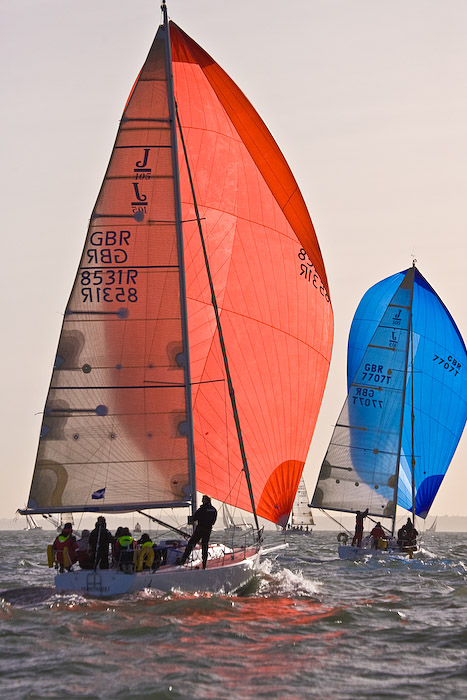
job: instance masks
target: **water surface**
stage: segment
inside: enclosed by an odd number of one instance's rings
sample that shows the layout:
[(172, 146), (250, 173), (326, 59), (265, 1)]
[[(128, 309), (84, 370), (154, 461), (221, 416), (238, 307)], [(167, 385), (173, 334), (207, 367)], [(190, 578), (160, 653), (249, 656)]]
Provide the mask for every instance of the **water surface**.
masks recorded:
[[(467, 549), (465, 533), (426, 534), (421, 558), (410, 560), (374, 559), (360, 563), (338, 560), (335, 532), (287, 533), (288, 548), (265, 557), (259, 575), (242, 596), (161, 595), (149, 591), (110, 601), (87, 599), (79, 595), (55, 594), (53, 586), (53, 571), (47, 567), (45, 548), (54, 538), (53, 532), (0, 532), (3, 556), (0, 565), (0, 654), (1, 696), (9, 700), (53, 698), (171, 699), (190, 698), (294, 700), (305, 697), (332, 700), (404, 698), (465, 700), (467, 696)], [(283, 541), (281, 533), (267, 532), (267, 546)]]

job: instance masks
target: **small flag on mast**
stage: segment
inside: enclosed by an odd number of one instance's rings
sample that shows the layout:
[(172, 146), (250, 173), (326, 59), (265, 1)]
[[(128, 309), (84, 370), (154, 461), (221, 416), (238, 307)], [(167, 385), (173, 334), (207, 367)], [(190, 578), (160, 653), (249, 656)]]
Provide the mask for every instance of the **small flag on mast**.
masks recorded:
[(99, 499), (103, 499), (105, 495), (105, 491), (106, 489), (105, 487), (96, 491), (92, 494), (91, 498), (96, 500)]

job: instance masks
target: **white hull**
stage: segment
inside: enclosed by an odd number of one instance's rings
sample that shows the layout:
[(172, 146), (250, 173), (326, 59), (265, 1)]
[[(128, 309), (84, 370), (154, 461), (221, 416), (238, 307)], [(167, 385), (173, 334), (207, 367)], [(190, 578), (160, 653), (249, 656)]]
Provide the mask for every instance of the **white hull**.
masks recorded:
[(245, 552), (239, 552), (231, 556), (208, 560), (207, 567), (204, 571), (199, 564), (180, 566), (167, 565), (159, 567), (156, 571), (126, 574), (115, 569), (103, 570), (79, 570), (58, 574), (55, 578), (56, 591), (81, 593), (95, 597), (103, 597), (118, 596), (146, 589), (150, 589), (166, 593), (171, 591), (221, 593), (232, 593), (246, 585), (254, 576), (257, 570), (261, 552), (252, 549)]
[(339, 558), (350, 560), (361, 560), (370, 557), (378, 557), (401, 558), (405, 559), (412, 558), (415, 552), (406, 551), (402, 551), (399, 549), (380, 549), (368, 547), (358, 547), (350, 545), (339, 545), (338, 550)]

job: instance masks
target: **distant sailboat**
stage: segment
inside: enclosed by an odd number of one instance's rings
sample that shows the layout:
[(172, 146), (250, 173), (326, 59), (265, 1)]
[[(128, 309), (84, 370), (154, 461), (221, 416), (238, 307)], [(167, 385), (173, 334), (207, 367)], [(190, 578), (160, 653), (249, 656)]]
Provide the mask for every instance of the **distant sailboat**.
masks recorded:
[(62, 513), (54, 514), (50, 513), (44, 514), (43, 512), (42, 516), (55, 527), (58, 533), (60, 533), (64, 527), (65, 523), (70, 523), (74, 526), (74, 519), (73, 515), (70, 511), (69, 513)]
[(437, 525), (438, 517), (436, 516), (433, 521), (431, 525), (427, 528), (426, 532), (435, 533), (436, 533), (437, 529)]
[(196, 512), (198, 491), (253, 514), (256, 535), (249, 548), (214, 547), (204, 572), (197, 563), (128, 575), (108, 570), (66, 572), (55, 577), (56, 588), (107, 596), (145, 588), (217, 591), (234, 591), (255, 576), (262, 550), (258, 515), (274, 523), (286, 524), (311, 441), (328, 375), (333, 333), (333, 318), (324, 264), (309, 213), (293, 175), (272, 136), (243, 93), (207, 53), (170, 20), (163, 1), (163, 21), (125, 107), (110, 161), (91, 219), (79, 270), (67, 305), (44, 415), (27, 513), (74, 512), (121, 513), (180, 508)]
[(241, 523), (237, 522), (232, 515), (226, 503), (222, 507), (222, 514), (224, 526), (224, 531), (228, 533), (236, 532), (240, 532), (252, 529), (252, 525), (247, 523), (242, 515), (241, 518)]
[[(349, 337), (348, 368), (349, 392), (333, 433), (319, 476), (312, 502), (313, 507), (350, 513), (369, 509), (369, 514), (378, 520), (390, 519), (390, 536), (395, 534), (396, 505), (409, 510), (415, 524), (415, 516), (426, 518), (454, 454), (467, 418), (467, 357), (465, 345), (457, 326), (441, 300), (413, 263), (413, 267), (378, 283), (365, 294), (355, 314)], [(351, 558), (368, 553), (366, 548), (340, 544), (340, 557)], [(387, 550), (399, 551), (390, 539), (386, 542)]]
[(29, 515), (26, 515), (26, 519), (27, 525), (24, 529), (29, 531), (33, 531), (42, 530), (42, 527), (38, 525), (36, 521), (33, 516)]
[(293, 504), (290, 521), (290, 529), (306, 532), (311, 532), (314, 522), (306, 486), (302, 475), (298, 488), (296, 496)]

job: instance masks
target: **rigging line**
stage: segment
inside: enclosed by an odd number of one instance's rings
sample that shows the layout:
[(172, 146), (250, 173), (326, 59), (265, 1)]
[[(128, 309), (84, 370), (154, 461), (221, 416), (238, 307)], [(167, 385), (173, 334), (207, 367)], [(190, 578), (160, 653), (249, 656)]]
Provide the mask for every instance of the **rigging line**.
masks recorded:
[(319, 508), (319, 510), (332, 520), (342, 528), (343, 528), (350, 534), (352, 534), (351, 530), (350, 530), (344, 525), (338, 521), (338, 520), (331, 516), (330, 515), (328, 512), (321, 508)]
[(190, 535), (182, 530), (159, 519), (158, 519), (151, 515), (140, 510), (135, 511), (141, 515), (145, 516), (152, 521), (160, 525), (181, 535), (186, 539), (190, 539)]
[(209, 283), (213, 308), (214, 310), (226, 375), (229, 391), (242, 459), (243, 467), (250, 497), (251, 504), (257, 530), (260, 529), (254, 498), (249, 469), (244, 446), (234, 391), (226, 352), (219, 312), (208, 259), (195, 192), (185, 143), (180, 121), (177, 105), (175, 101), (175, 112), (182, 146), (189, 179), (198, 226)]

